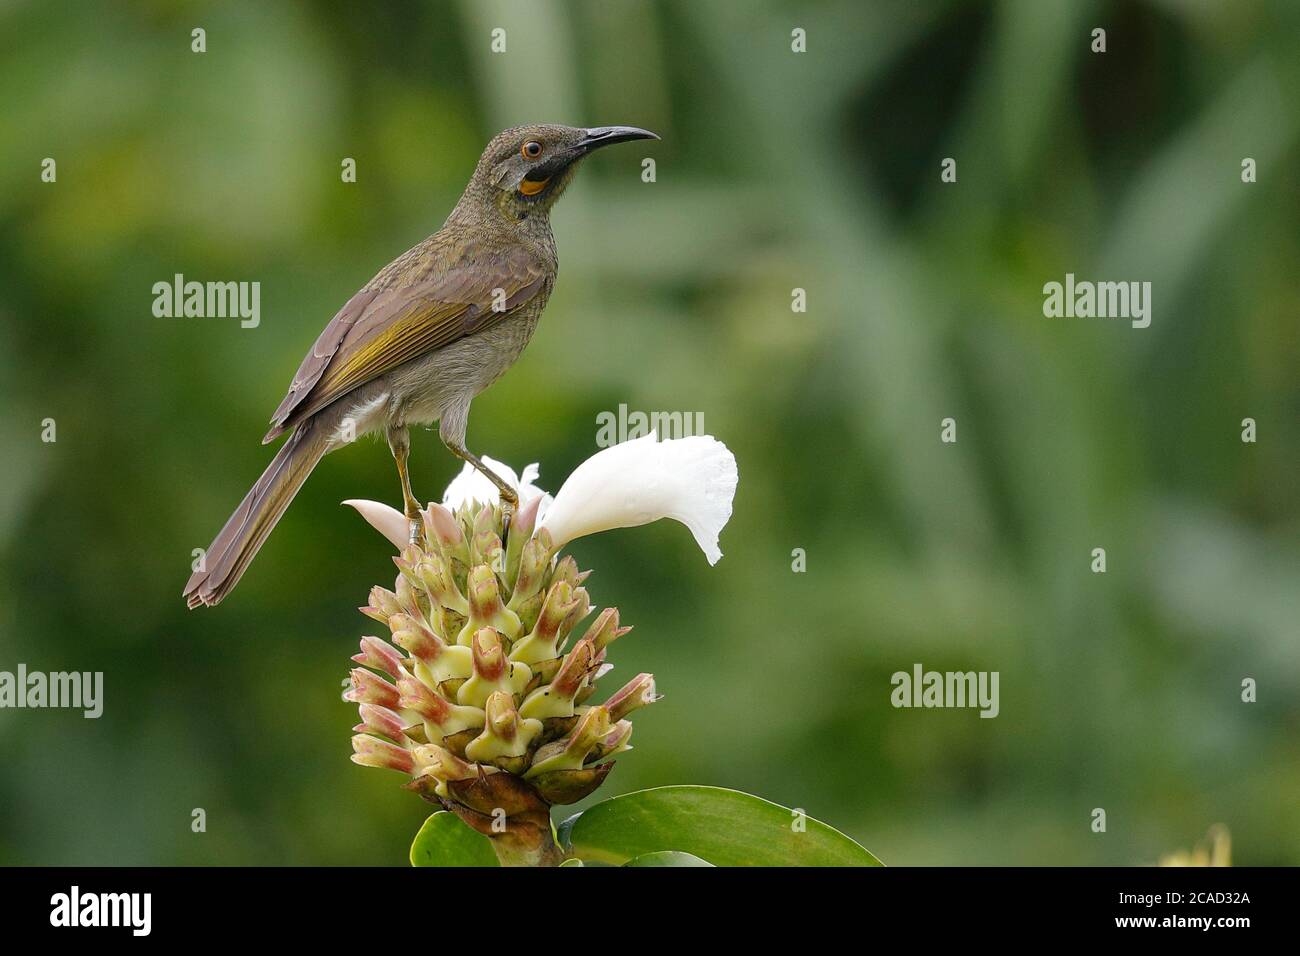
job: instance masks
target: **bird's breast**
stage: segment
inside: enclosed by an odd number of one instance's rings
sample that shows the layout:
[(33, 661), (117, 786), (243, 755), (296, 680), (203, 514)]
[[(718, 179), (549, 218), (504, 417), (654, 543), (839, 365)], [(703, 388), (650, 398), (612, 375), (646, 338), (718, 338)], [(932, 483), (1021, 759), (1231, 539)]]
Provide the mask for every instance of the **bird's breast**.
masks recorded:
[(532, 337), (552, 288), (553, 279), (548, 279), (536, 295), (516, 311), (488, 328), (460, 339), (450, 345), (407, 362), (387, 375), (390, 391), (390, 419), (398, 423), (427, 424), (437, 420), (445, 409), (466, 403), (501, 377), (517, 360)]

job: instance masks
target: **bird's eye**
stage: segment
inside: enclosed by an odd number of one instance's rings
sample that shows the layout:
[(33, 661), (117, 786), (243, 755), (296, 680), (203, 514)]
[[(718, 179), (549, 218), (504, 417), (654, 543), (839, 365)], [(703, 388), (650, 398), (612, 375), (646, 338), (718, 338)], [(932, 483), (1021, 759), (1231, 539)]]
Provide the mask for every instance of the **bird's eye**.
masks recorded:
[(521, 149), (522, 156), (527, 159), (536, 159), (542, 154), (543, 148), (541, 143), (536, 141), (527, 141)]

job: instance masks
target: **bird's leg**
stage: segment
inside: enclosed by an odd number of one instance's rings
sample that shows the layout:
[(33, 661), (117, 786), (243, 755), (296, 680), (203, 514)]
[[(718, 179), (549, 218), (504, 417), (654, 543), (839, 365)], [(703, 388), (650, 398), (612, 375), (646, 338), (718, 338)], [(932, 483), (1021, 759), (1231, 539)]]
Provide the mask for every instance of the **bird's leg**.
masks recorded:
[(503, 547), (507, 542), (510, 524), (513, 513), (517, 510), (519, 501), (517, 491), (484, 464), (481, 460), (466, 449), (461, 442), (450, 440), (444, 435), (444, 442), (453, 454), (467, 462), (492, 482), (499, 491), (503, 523), (502, 540)]
[(408, 429), (404, 426), (390, 426), (386, 431), (386, 437), (396, 464), (401, 483), (404, 502), (404, 514), (408, 521), (410, 543), (416, 543), (419, 539), (423, 521), (420, 511), (420, 506), (413, 494), (409, 480), (408, 463), (410, 442)]

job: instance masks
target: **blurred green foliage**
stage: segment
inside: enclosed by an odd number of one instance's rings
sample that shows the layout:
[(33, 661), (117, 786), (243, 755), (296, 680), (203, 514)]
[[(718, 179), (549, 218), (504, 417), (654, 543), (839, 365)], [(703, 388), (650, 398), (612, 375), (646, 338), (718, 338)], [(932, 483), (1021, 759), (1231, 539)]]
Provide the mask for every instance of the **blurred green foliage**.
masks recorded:
[[(0, 668), (104, 670), (106, 714), (0, 710), (0, 863), (401, 864), (428, 807), (390, 781), (347, 762), (353, 713), (339, 687), (366, 620), (352, 609), (393, 572), (388, 546), (338, 501), (398, 497), (388, 450), (369, 442), (324, 461), (232, 598), (215, 611), (186, 612), (180, 594), (194, 549), (205, 545), (270, 457), (258, 440), (302, 355), (333, 312), (383, 264), (441, 225), (489, 136), (519, 122), (630, 123), (659, 131), (662, 143), (610, 151), (589, 162), (553, 216), (563, 268), (544, 322), (523, 360), (473, 406), (469, 447), (519, 466), (537, 460), (550, 489), (594, 449), (595, 415), (618, 407), (693, 411), (736, 452), (742, 478), (720, 565), (709, 569), (683, 528), (669, 522), (577, 542), (596, 602), (617, 605), (636, 631), (613, 649), (618, 673), (655, 672), (665, 699), (638, 720), (635, 744), (599, 795), (680, 782), (745, 789), (829, 821), (890, 863), (1147, 863), (1226, 822), (1238, 863), (1300, 863), (1300, 664), (1297, 531), (1300, 6), (1288, 0), (833, 2), (466, 0), (456, 3), (45, 1), (0, 6)], [(1002, 715), (891, 709), (889, 675), (912, 666), (1000, 671)], [(1065, 275), (1154, 282), (1153, 326), (1042, 317), (1041, 286)], [(262, 322), (153, 318), (151, 285), (186, 278), (261, 281)], [(457, 466), (431, 433), (418, 433), (412, 457), (418, 494), (436, 499)], [(1090, 549), (1107, 548), (1108, 574), (1088, 573)], [(1108, 53), (1088, 52), (1092, 27), (1108, 29)], [(958, 158), (958, 184), (939, 183), (944, 156)], [(939, 421), (958, 420), (958, 444), (939, 443)], [(657, 183), (640, 182), (641, 156), (657, 158)], [(1258, 160), (1259, 183), (1240, 182), (1242, 157)], [(1238, 440), (1245, 416), (1260, 423), (1256, 445)], [(1090, 832), (1091, 808), (1107, 809), (1108, 833)], [(809, 312), (791, 314), (793, 287), (807, 289)], [(39, 181), (42, 158), (57, 159), (57, 184)], [(1246, 676), (1259, 680), (1259, 702), (1239, 701)], [(808, 31), (808, 53), (790, 52), (794, 26)], [(189, 51), (193, 27), (207, 29), (207, 53)], [(507, 54), (488, 51), (496, 26), (507, 29)], [(791, 573), (791, 549), (807, 549), (807, 573)], [(57, 420), (57, 443), (40, 442), (44, 418)], [(207, 833), (190, 832), (195, 807), (207, 810)], [(339, 181), (349, 155), (359, 181)]]

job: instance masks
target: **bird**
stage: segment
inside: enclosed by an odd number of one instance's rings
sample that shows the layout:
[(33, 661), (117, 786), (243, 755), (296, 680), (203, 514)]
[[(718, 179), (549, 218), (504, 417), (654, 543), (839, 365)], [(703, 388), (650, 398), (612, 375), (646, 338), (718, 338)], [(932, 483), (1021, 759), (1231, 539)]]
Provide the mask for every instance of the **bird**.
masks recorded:
[(417, 538), (422, 521), (408, 472), (409, 427), (437, 424), (440, 439), (453, 454), (478, 470), (500, 490), (504, 537), (518, 502), (517, 491), (467, 449), (465, 442), (470, 402), (514, 364), (531, 338), (556, 281), (558, 258), (549, 215), (583, 159), (599, 148), (628, 141), (660, 138), (648, 130), (625, 125), (585, 128), (546, 124), (515, 127), (499, 133), (487, 144), (462, 195), (440, 229), (386, 265), (336, 313), (302, 361), (262, 443), (288, 437), (203, 555), (182, 593), (189, 608), (217, 605), (231, 592), (315, 466), (327, 454), (368, 433), (383, 433), (396, 464), (412, 541)]

